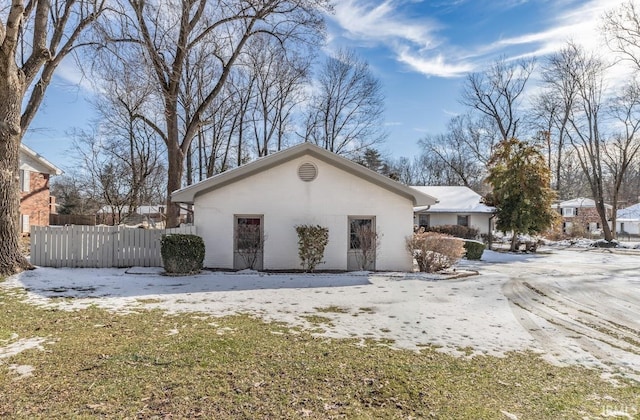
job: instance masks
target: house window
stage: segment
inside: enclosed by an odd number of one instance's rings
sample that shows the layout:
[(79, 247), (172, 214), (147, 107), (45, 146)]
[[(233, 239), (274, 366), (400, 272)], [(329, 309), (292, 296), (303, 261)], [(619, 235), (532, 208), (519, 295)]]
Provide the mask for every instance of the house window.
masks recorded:
[(262, 217), (244, 217), (236, 216), (235, 246), (234, 249), (237, 252), (251, 252), (262, 248), (262, 222)]
[(563, 208), (562, 211), (562, 216), (567, 217), (573, 217), (577, 215), (575, 210), (577, 210), (574, 208)]
[(428, 214), (419, 214), (418, 217), (418, 227), (420, 228), (424, 228), (426, 231), (430, 226), (430, 215)]
[(367, 232), (373, 232), (374, 230), (373, 218), (350, 217), (349, 220), (350, 231), (349, 242), (349, 249), (354, 250), (362, 249), (361, 241), (364, 235), (366, 238)]
[(462, 226), (468, 227), (469, 225), (469, 216), (467, 215), (458, 215), (457, 218), (457, 225)]
[(30, 232), (30, 216), (24, 214), (20, 216), (21, 226), (21, 232), (26, 233)]
[(21, 192), (29, 192), (30, 190), (30, 171), (26, 170), (20, 170), (20, 180)]

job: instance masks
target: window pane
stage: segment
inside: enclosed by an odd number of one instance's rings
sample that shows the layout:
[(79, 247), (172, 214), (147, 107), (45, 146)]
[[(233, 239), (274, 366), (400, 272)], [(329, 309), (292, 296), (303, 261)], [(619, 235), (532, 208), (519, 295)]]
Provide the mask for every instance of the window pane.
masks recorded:
[(261, 248), (261, 218), (241, 218), (237, 218), (236, 235), (236, 251), (247, 251), (256, 250)]
[(350, 249), (361, 249), (360, 238), (358, 233), (364, 229), (372, 230), (372, 219), (350, 219)]
[(457, 218), (457, 223), (458, 225), (468, 227), (468, 217), (470, 216), (460, 216), (460, 214)]

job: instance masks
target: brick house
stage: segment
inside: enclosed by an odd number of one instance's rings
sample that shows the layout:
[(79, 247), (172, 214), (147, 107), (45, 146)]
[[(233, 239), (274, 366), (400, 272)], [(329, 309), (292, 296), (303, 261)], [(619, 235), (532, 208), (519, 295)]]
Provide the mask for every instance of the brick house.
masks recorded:
[(25, 145), (21, 143), (19, 158), (20, 186), (21, 195), (20, 206), (20, 229), (23, 234), (30, 233), (30, 226), (45, 226), (49, 225), (49, 213), (56, 213), (55, 206), (55, 198), (50, 196), (49, 187), (49, 182), (50, 176), (62, 174), (62, 170)]
[[(578, 233), (583, 231), (586, 233), (599, 233), (602, 227), (600, 218), (595, 207), (595, 200), (588, 198), (581, 197), (564, 201), (552, 205), (562, 215), (564, 233)], [(611, 221), (612, 213), (612, 206), (605, 203), (605, 207), (607, 214), (607, 219)]]

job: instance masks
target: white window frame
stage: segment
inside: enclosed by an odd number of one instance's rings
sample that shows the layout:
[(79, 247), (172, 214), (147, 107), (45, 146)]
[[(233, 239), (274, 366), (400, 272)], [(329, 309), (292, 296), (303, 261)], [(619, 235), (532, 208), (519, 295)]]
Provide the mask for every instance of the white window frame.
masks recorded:
[(564, 207), (566, 208), (562, 208), (562, 216), (565, 217), (575, 217), (575, 208), (569, 207)]
[(30, 171), (25, 169), (21, 169), (20, 172), (20, 180), (21, 192), (30, 192)]

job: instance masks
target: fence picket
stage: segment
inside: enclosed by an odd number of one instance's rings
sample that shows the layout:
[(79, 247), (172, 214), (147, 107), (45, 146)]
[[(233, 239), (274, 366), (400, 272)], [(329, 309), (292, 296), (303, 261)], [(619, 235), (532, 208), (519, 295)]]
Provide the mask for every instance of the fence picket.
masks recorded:
[(43, 227), (37, 226), (32, 227), (31, 236), (31, 263), (38, 266), (61, 267), (97, 267), (162, 266), (160, 241), (163, 234), (195, 234), (197, 229), (193, 226), (188, 226), (172, 229), (149, 229), (131, 228), (120, 226), (86, 226), (72, 225), (68, 226)]

